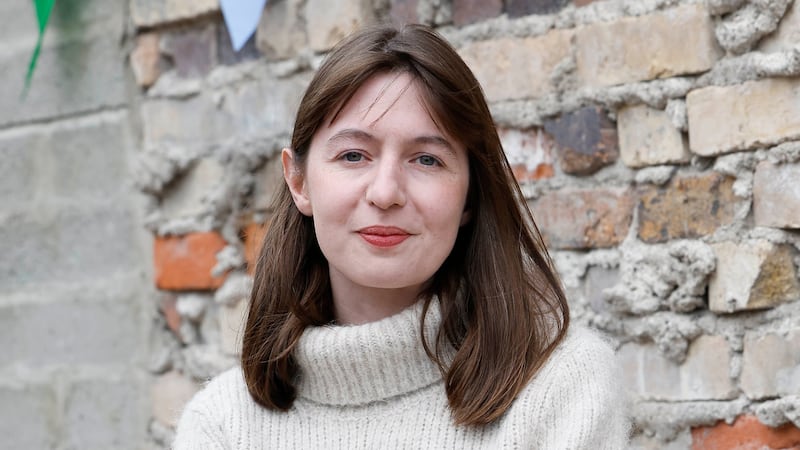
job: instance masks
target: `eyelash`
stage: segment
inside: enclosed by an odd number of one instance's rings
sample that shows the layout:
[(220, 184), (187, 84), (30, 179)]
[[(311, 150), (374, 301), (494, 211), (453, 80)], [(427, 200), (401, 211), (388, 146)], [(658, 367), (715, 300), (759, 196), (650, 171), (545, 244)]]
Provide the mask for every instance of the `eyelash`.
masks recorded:
[[(424, 154), (416, 157), (412, 160), (418, 162), (422, 165), (428, 167), (439, 167), (443, 166), (442, 161), (434, 156), (428, 154)], [(365, 157), (365, 155), (357, 151), (351, 150), (342, 153), (339, 157), (340, 160), (351, 163), (357, 163), (362, 161)], [(428, 158), (431, 160), (431, 164), (422, 164), (422, 158)], [(348, 158), (352, 156), (357, 157), (357, 160), (352, 160)]]

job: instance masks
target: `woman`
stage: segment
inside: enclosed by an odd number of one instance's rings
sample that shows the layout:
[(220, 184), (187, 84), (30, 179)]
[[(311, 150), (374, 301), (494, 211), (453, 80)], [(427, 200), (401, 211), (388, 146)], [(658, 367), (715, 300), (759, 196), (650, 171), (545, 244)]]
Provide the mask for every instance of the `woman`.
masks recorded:
[(569, 315), (564, 293), (505, 156), (479, 84), (455, 51), (432, 30), (418, 25), (401, 29), (375, 28), (356, 33), (335, 47), (311, 82), (298, 111), (290, 149), (282, 151), (285, 180), (256, 270), (242, 353), (242, 366), (218, 376), (186, 406), (178, 428), (175, 448), (473, 448), (616, 449), (625, 446), (627, 425), (611, 349), (587, 330), (568, 329)]

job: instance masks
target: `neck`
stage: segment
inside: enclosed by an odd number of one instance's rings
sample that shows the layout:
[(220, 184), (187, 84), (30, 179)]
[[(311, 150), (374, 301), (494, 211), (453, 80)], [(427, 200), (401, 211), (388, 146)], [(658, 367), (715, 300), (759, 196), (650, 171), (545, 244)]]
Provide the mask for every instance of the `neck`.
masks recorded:
[(394, 315), (406, 309), (415, 303), (418, 299), (422, 286), (414, 286), (398, 288), (379, 288), (356, 285), (348, 280), (344, 280), (339, 273), (331, 271), (330, 275), (335, 317), (338, 324), (354, 325), (374, 322)]

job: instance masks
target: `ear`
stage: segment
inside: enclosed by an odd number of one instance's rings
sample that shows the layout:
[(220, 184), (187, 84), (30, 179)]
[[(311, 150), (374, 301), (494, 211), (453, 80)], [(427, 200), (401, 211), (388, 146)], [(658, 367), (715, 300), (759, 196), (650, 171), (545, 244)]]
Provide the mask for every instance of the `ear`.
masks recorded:
[(471, 211), (469, 210), (465, 209), (462, 214), (461, 220), (460, 222), (460, 226), (463, 226), (467, 224), (471, 219)]
[(310, 199), (307, 192), (304, 175), (300, 167), (296, 162), (294, 158), (294, 154), (291, 149), (283, 148), (282, 155), (283, 175), (294, 201), (296, 206), (301, 213), (307, 216), (312, 216), (312, 211)]

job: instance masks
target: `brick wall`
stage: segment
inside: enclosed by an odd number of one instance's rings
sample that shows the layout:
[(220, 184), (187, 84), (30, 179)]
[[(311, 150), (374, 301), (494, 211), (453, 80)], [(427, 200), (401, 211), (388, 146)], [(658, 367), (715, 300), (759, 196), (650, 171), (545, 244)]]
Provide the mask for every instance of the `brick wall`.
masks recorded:
[[(240, 53), (232, 52), (216, 0), (130, 0), (130, 72), (119, 73), (120, 49), (98, 39), (88, 55), (93, 66), (119, 77), (133, 76), (136, 88), (127, 93), (114, 83), (99, 105), (88, 84), (101, 82), (89, 76), (68, 92), (80, 98), (51, 107), (41, 99), (21, 111), (0, 111), (5, 149), (47, 148), (61, 123), (17, 127), (11, 121), (40, 121), (54, 110), (71, 118), (73, 106), (85, 112), (63, 124), (76, 139), (120, 140), (96, 133), (125, 133), (130, 122), (137, 142), (133, 168), (126, 176), (146, 197), (142, 222), (131, 222), (125, 212), (103, 213), (131, 235), (140, 224), (154, 235), (152, 274), (157, 296), (139, 303), (119, 301), (104, 317), (109, 321), (129, 308), (144, 308), (156, 318), (151, 332), (149, 440), (166, 446), (181, 407), (203, 381), (235, 363), (254, 255), (269, 219), (268, 199), (281, 177), (276, 152), (287, 144), (298, 99), (325, 52), (353, 27), (383, 20), (433, 23), (454, 44), (482, 82), (511, 161), (563, 277), (576, 320), (601, 330), (615, 341), (632, 398), (633, 448), (786, 448), (800, 445), (800, 86), (800, 3), (787, 0), (756, 1), (692, 0), (340, 0), (270, 0), (256, 34)], [(71, 217), (74, 233), (90, 238), (106, 232), (91, 213), (62, 208), (43, 217), (27, 211), (4, 218), (2, 246), (47, 228), (43, 221)], [(38, 164), (19, 155), (0, 180), (0, 191), (29, 196), (34, 188), (23, 174)], [(19, 301), (27, 306), (4, 311), (13, 327), (27, 327), (65, 312)], [(1, 267), (8, 274), (22, 266), (41, 281), (50, 274), (37, 251), (13, 248), (14, 264)], [(109, 264), (87, 253), (90, 274), (124, 272), (125, 257)], [(66, 277), (84, 276), (73, 259), (53, 256), (46, 264)], [(27, 412), (61, 403), (45, 388), (27, 404)], [(95, 149), (96, 158), (80, 167), (85, 171), (113, 156)], [(125, 240), (106, 239), (107, 251), (125, 253)], [(92, 183), (113, 182), (121, 177), (103, 171)], [(62, 242), (54, 238), (43, 247), (60, 256)], [(87, 198), (109, 190), (75, 186)], [(24, 340), (10, 358), (26, 361)], [(43, 87), (42, 98), (61, 98)], [(70, 396), (85, 395), (77, 383)], [(2, 395), (22, 397), (19, 389)], [(28, 337), (27, 328), (11, 332)]]

